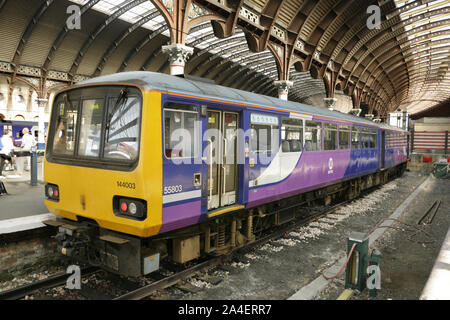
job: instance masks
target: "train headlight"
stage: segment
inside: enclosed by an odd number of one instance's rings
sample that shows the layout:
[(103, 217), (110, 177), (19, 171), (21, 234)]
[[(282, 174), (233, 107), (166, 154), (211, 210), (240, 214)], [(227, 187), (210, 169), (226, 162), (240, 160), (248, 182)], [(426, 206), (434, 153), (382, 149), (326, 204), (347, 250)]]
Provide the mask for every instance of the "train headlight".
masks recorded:
[(46, 200), (59, 201), (59, 195), (60, 195), (58, 186), (53, 184), (46, 184), (45, 187), (45, 196)]
[(134, 202), (130, 202), (129, 207), (129, 211), (132, 215), (136, 215), (137, 211), (137, 207), (135, 203)]
[(118, 216), (135, 219), (140, 220), (144, 220), (147, 216), (147, 205), (146, 201), (140, 199), (120, 197), (121, 196), (114, 196), (113, 201), (113, 205), (114, 215)]

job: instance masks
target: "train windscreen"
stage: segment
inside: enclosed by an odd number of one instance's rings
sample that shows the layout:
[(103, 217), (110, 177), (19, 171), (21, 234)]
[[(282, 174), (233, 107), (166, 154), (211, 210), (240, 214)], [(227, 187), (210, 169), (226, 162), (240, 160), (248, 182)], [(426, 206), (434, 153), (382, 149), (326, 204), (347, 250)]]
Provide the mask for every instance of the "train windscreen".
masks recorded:
[(47, 147), (47, 159), (52, 162), (65, 163), (69, 161), (73, 164), (85, 165), (94, 167), (101, 166), (106, 163), (120, 167), (128, 167), (137, 162), (139, 151), (139, 144), (142, 102), (142, 96), (139, 90), (133, 87), (123, 86), (99, 86), (95, 87), (80, 88), (60, 93), (54, 100)]

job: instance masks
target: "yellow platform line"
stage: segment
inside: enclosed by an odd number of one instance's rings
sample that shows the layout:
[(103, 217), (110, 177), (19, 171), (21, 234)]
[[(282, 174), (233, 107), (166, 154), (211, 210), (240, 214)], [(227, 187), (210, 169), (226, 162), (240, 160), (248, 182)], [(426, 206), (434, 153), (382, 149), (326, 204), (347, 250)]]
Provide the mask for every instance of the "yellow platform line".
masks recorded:
[(337, 299), (338, 300), (347, 300), (353, 295), (354, 291), (355, 290), (349, 289), (345, 289)]

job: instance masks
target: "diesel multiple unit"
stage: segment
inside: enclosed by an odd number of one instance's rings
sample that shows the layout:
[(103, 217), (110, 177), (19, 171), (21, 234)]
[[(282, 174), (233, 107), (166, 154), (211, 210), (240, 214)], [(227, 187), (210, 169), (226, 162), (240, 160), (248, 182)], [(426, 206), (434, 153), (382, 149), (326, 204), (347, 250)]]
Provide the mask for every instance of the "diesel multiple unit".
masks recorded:
[(363, 190), (382, 183), (404, 171), (408, 155), (408, 135), (406, 131), (342, 113), (224, 87), (199, 79), (148, 72), (126, 72), (91, 79), (59, 92), (53, 102), (45, 156), (46, 205), (52, 213), (64, 218), (46, 222), (59, 228), (57, 236), (62, 253), (121, 274), (136, 277), (157, 270), (162, 259), (183, 263), (207, 254), (222, 254), (251, 242), (262, 230), (296, 219), (301, 207), (319, 201), (328, 205), (335, 197), (353, 199)]

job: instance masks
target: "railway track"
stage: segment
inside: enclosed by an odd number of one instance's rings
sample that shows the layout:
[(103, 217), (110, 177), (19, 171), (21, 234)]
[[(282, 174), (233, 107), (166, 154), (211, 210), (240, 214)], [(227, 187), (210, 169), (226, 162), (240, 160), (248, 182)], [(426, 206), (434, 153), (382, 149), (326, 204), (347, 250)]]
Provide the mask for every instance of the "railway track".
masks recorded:
[[(345, 201), (328, 208), (322, 211), (314, 213), (303, 218), (299, 218), (278, 228), (275, 232), (271, 232), (259, 238), (252, 243), (245, 246), (230, 253), (216, 257), (211, 258), (194, 266), (158, 280), (122, 295), (113, 299), (116, 300), (138, 300), (146, 298), (156, 291), (165, 289), (174, 285), (184, 280), (201, 271), (220, 265), (229, 261), (237, 254), (245, 253), (253, 248), (282, 237), (285, 233), (318, 220), (322, 217), (334, 212), (338, 208), (348, 203), (350, 201)], [(18, 300), (31, 295), (35, 294), (38, 290), (54, 288), (65, 284), (70, 274), (61, 273), (42, 280), (6, 291), (0, 292), (0, 300)], [(96, 267), (88, 267), (81, 270), (82, 277), (87, 277), (102, 270)], [(310, 208), (316, 210), (316, 208)]]
[[(0, 300), (18, 300), (30, 295), (34, 294), (38, 290), (51, 288), (59, 286), (65, 284), (68, 278), (72, 274), (60, 273), (39, 281), (26, 285), (22, 286), (9, 290), (0, 292)], [(82, 277), (85, 277), (93, 274), (101, 270), (96, 267), (88, 267), (81, 270)]]
[(219, 265), (231, 260), (235, 255), (266, 243), (271, 240), (277, 239), (283, 236), (287, 232), (291, 231), (298, 227), (300, 227), (312, 222), (316, 221), (322, 217), (334, 212), (340, 207), (348, 203), (350, 201), (346, 201), (335, 205), (327, 209), (323, 212), (320, 212), (301, 219), (296, 219), (293, 224), (281, 228), (274, 233), (268, 234), (238, 250), (224, 255), (212, 258), (204, 262), (198, 264), (192, 267), (142, 287), (115, 298), (113, 300), (140, 300), (146, 298), (156, 291), (165, 289), (172, 286), (185, 279), (186, 279), (200, 271)]

